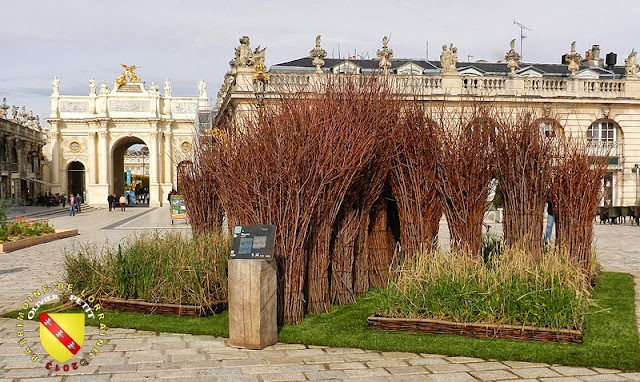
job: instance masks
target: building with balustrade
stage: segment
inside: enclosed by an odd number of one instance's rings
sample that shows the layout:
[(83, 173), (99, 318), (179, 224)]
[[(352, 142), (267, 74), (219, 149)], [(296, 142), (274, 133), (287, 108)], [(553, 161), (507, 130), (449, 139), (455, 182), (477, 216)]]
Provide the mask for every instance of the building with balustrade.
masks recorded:
[[(610, 200), (613, 205), (639, 205), (638, 167), (640, 163), (640, 80), (636, 55), (634, 51), (618, 66), (617, 55), (611, 53), (601, 58), (599, 45), (593, 45), (586, 53), (584, 59), (577, 51), (573, 42), (569, 53), (558, 52), (558, 62), (545, 64), (521, 62), (513, 41), (502, 62), (458, 62), (456, 47), (443, 45), (439, 61), (407, 59), (395, 59), (385, 36), (375, 59), (328, 59), (319, 36), (308, 56), (273, 65), (265, 72), (265, 50), (251, 50), (248, 37), (244, 36), (235, 51), (235, 57), (230, 63), (231, 69), (225, 76), (214, 110), (217, 122), (226, 115), (255, 112), (257, 103), (265, 102), (288, 89), (299, 91), (313, 91), (323, 77), (344, 74), (360, 74), (383, 73), (388, 75), (396, 92), (410, 99), (417, 99), (427, 102), (437, 101), (454, 105), (462, 100), (477, 99), (491, 102), (502, 108), (518, 108), (524, 105), (533, 106), (540, 110), (540, 126), (547, 135), (563, 134), (581, 137), (587, 141), (595, 156), (609, 156), (608, 171), (603, 185), (606, 195), (602, 201)], [(269, 79), (257, 84), (261, 74)], [(560, 123), (552, 123), (552, 117)]]
[[(43, 180), (43, 168), (44, 160), (43, 149), (46, 137), (40, 125), (39, 117), (34, 116), (32, 112), (26, 112), (25, 107), (20, 111), (17, 106), (10, 107), (4, 97), (0, 110), (0, 199), (13, 199), (15, 204), (31, 204), (39, 194), (49, 191), (49, 184)], [(12, 108), (12, 116), (7, 112)]]
[(194, 133), (194, 122), (199, 109), (209, 109), (205, 81), (198, 83), (199, 95), (192, 97), (173, 97), (170, 81), (165, 80), (162, 95), (158, 85), (152, 83), (148, 88), (134, 71), (137, 67), (123, 65), (124, 70), (111, 89), (104, 80), (98, 88), (94, 78), (89, 79), (89, 91), (87, 95), (60, 95), (60, 80), (56, 77), (52, 82), (51, 113), (47, 120), (51, 126), (50, 138), (44, 151), (48, 161), (47, 171), (53, 192), (81, 193), (86, 195), (86, 202), (96, 205), (107, 205), (107, 195), (115, 193), (119, 195), (124, 192), (125, 153), (133, 145), (147, 146), (143, 167), (149, 174), (150, 206), (160, 206), (166, 202), (168, 193), (177, 187), (177, 168), (181, 162), (191, 157)]

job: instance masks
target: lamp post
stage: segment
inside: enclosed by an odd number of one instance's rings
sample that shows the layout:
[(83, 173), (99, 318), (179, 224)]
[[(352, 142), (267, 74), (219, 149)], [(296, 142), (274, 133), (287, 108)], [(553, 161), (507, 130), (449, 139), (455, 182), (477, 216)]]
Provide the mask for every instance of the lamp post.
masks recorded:
[(639, 191), (639, 183), (638, 183), (640, 172), (640, 164), (635, 164), (633, 168), (632, 167), (632, 172), (635, 173), (636, 183), (636, 188), (635, 186), (636, 192), (636, 200), (635, 205), (639, 207), (640, 207), (640, 202)]
[(263, 110), (264, 104), (264, 98), (266, 90), (266, 86), (269, 82), (269, 77), (265, 74), (266, 66), (260, 61), (254, 67), (256, 74), (253, 76), (252, 81), (257, 102), (257, 109), (260, 114)]

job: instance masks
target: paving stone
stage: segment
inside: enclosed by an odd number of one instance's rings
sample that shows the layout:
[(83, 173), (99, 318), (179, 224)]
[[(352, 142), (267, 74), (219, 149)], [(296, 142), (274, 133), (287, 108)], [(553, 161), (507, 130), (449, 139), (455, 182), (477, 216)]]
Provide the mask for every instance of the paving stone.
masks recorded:
[(521, 368), (535, 368), (546, 367), (550, 366), (548, 364), (540, 363), (527, 362), (517, 361), (503, 361), (502, 363), (508, 366), (508, 367), (516, 369)]
[(369, 362), (366, 362), (366, 365), (371, 368), (392, 367), (400, 367), (407, 366), (407, 362), (403, 360), (397, 359), (382, 359), (378, 360), (374, 360)]
[(443, 358), (436, 357), (434, 358), (422, 358), (410, 359), (406, 361), (411, 365), (425, 365), (446, 364), (450, 364), (450, 362)]
[(343, 371), (329, 370), (325, 370), (321, 371), (312, 371), (304, 373), (306, 377), (310, 380), (336, 379), (344, 379), (348, 376)]
[(369, 361), (378, 359), (382, 360), (383, 358), (381, 354), (377, 353), (355, 353), (351, 354), (344, 354), (345, 359), (349, 361)]
[(636, 372), (637, 373), (621, 373), (617, 375), (619, 375), (629, 380), (636, 381), (640, 381), (640, 373)]
[(564, 376), (572, 376), (593, 375), (598, 373), (588, 368), (584, 367), (557, 366), (552, 366), (551, 369), (559, 373)]
[(325, 370), (325, 369), (324, 365), (319, 364), (307, 365), (300, 364), (298, 365), (289, 365), (283, 366), (283, 370), (286, 372), (297, 372), (314, 371)]
[(110, 376), (108, 375), (80, 375), (78, 376), (72, 376), (64, 377), (63, 380), (65, 382), (105, 382), (110, 380)]
[(363, 363), (359, 362), (340, 362), (336, 363), (329, 363), (328, 365), (328, 369), (333, 370), (357, 369), (365, 369), (366, 367)]
[(467, 365), (470, 369), (480, 371), (489, 370), (506, 369), (509, 367), (504, 364), (500, 362), (494, 361), (490, 362), (477, 362), (471, 363)]
[(269, 356), (263, 358), (266, 364), (273, 365), (282, 365), (301, 364), (303, 363), (302, 359), (298, 357), (282, 357), (272, 358), (269, 354)]
[(248, 366), (253, 366), (264, 365), (264, 361), (260, 359), (248, 358), (244, 359), (223, 360), (220, 367), (227, 367)]
[(430, 381), (435, 382), (477, 382), (477, 380), (473, 377), (467, 373), (450, 373), (448, 374), (433, 374), (428, 376)]
[(484, 362), (485, 360), (477, 358), (467, 357), (463, 357), (457, 356), (459, 357), (446, 357), (447, 360), (452, 363), (465, 363), (465, 364), (469, 363)]
[(435, 373), (448, 373), (461, 372), (465, 372), (470, 370), (466, 365), (462, 364), (433, 364), (429, 365), (424, 365), (430, 372)]
[(598, 374), (596, 375), (587, 376), (583, 376), (577, 377), (581, 380), (587, 382), (612, 382), (623, 381), (627, 381), (630, 379), (627, 379), (622, 376), (614, 374)]
[(431, 375), (426, 374), (424, 375), (394, 375), (387, 377), (388, 380), (392, 382), (430, 382), (434, 380), (431, 377)]
[(393, 375), (410, 374), (430, 374), (430, 372), (425, 368), (421, 366), (405, 366), (403, 367), (389, 367), (385, 369), (389, 372), (389, 373)]
[(377, 368), (373, 369), (349, 369), (343, 371), (350, 377), (367, 377), (384, 376), (388, 376), (390, 373), (383, 368)]
[(177, 363), (181, 362), (190, 361), (194, 362), (197, 361), (204, 361), (206, 358), (204, 354), (176, 354), (170, 353), (170, 358), (171, 362)]
[(382, 354), (383, 358), (392, 359), (405, 359), (414, 358), (416, 357), (416, 353), (404, 352), (384, 352), (380, 354)]
[(324, 355), (319, 355), (307, 357), (300, 357), (303, 362), (312, 364), (315, 363), (323, 363), (338, 362), (342, 362), (346, 361), (345, 355), (339, 354), (322, 354)]
[(307, 380), (303, 373), (277, 373), (271, 374), (266, 372), (263, 374), (261, 374), (261, 377), (264, 382), (270, 382), (291, 381), (296, 381)]
[(45, 377), (41, 378), (31, 378), (19, 379), (18, 382), (24, 382), (22, 381), (29, 382), (60, 382), (62, 381), (62, 377)]
[(576, 377), (570, 376), (565, 376), (561, 377), (540, 378), (538, 379), (542, 382), (582, 382), (581, 380)]
[(469, 373), (480, 380), (486, 381), (505, 380), (514, 379), (518, 379), (519, 377), (513, 374), (506, 370), (494, 370), (474, 371)]
[(620, 371), (615, 369), (600, 368), (596, 367), (592, 367), (590, 368), (599, 374), (611, 374), (620, 373)]
[(534, 367), (530, 368), (513, 369), (512, 372), (520, 377), (525, 378), (532, 378), (555, 377), (560, 377), (560, 374), (546, 367)]

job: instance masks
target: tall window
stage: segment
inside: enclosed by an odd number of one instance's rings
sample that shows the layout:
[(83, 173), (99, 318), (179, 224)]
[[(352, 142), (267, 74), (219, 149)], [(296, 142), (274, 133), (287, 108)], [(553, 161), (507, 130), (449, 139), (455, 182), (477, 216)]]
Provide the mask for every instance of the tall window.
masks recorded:
[(608, 155), (613, 157), (618, 156), (616, 149), (616, 128), (613, 122), (604, 120), (606, 121), (597, 121), (591, 124), (587, 131), (587, 141), (591, 150), (594, 155), (604, 156)]
[(599, 121), (594, 123), (587, 129), (587, 138), (588, 142), (608, 144), (613, 145), (615, 142), (615, 126), (613, 122), (607, 121)]

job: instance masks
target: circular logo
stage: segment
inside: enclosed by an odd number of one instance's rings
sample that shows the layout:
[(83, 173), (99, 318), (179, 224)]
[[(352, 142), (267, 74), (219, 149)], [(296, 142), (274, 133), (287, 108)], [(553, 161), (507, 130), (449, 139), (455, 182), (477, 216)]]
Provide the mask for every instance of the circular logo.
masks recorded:
[(81, 149), (81, 145), (78, 141), (74, 141), (70, 143), (69, 146), (70, 151), (76, 153), (80, 151)]
[[(100, 354), (105, 344), (107, 327), (105, 323), (105, 314), (95, 296), (86, 291), (77, 292), (73, 290), (73, 285), (61, 282), (44, 286), (31, 292), (22, 304), (17, 318), (16, 331), (18, 343), (32, 362), (41, 364), (49, 372), (63, 372), (77, 369), (90, 364), (93, 359)], [(44, 312), (44, 305), (62, 303), (72, 307), (73, 311), (64, 313)], [(85, 328), (88, 321), (97, 326), (98, 334), (95, 340), (85, 341)], [(24, 330), (24, 324), (26, 320), (39, 322), (39, 338), (35, 338), (33, 332)]]

